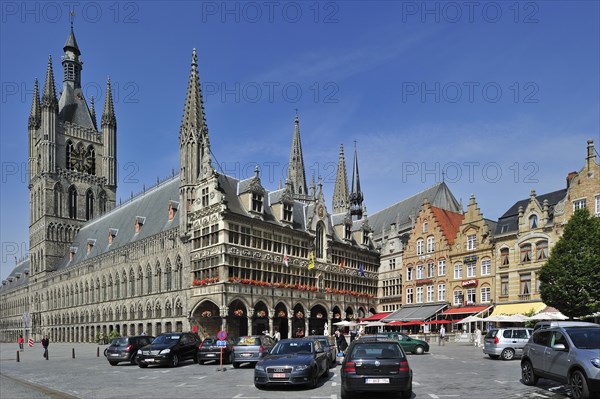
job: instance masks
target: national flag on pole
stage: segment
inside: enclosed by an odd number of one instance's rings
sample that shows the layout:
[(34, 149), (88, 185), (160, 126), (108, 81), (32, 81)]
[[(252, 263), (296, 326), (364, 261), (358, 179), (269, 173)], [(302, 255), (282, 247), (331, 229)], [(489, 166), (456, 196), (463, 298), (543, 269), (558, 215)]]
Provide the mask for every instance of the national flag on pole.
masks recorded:
[(287, 251), (287, 247), (284, 243), (284, 247), (283, 264), (287, 267), (289, 267), (289, 257)]
[(308, 264), (308, 268), (309, 270), (314, 268), (315, 266), (314, 254), (311, 250), (310, 255), (310, 259)]
[(28, 341), (28, 345), (29, 347), (33, 347), (35, 342), (33, 338), (29, 338)]
[(362, 277), (366, 277), (363, 267), (362, 263), (360, 263), (359, 266), (359, 273)]

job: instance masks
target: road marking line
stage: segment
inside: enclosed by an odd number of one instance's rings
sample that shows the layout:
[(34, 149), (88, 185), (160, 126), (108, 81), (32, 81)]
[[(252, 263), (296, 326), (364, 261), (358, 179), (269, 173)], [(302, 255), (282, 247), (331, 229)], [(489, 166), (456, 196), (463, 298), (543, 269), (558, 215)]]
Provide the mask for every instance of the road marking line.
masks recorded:
[(260, 397), (245, 397), (241, 395), (243, 394), (239, 394), (235, 396), (234, 395), (233, 399), (260, 399)]
[(199, 379), (197, 380), (203, 379), (207, 377), (206, 375), (202, 376), (193, 376), (189, 378), (194, 379)]
[(544, 395), (534, 392), (530, 394), (532, 395), (530, 396), (534, 396), (544, 398), (549, 398), (549, 396)]
[(337, 382), (332, 382), (332, 386), (337, 386)]
[(439, 399), (441, 397), (457, 397), (460, 395), (441, 395), (431, 394), (427, 394), (433, 399)]
[(413, 381), (413, 385), (420, 386), (421, 384), (419, 382)]

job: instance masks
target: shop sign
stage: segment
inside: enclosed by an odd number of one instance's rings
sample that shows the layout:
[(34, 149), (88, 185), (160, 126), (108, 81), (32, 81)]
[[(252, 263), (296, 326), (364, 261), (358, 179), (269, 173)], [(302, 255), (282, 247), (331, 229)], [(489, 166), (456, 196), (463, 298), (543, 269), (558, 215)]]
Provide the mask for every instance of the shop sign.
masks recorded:
[(474, 279), (470, 279), (472, 280), (468, 280), (462, 281), (462, 287), (473, 286), (477, 286), (478, 284), (478, 280)]

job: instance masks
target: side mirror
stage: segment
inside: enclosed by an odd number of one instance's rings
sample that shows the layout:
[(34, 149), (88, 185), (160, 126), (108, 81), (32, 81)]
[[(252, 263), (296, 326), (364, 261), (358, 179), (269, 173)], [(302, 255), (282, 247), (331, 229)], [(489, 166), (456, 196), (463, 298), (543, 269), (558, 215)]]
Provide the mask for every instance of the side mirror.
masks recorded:
[(553, 345), (552, 348), (553, 349), (556, 351), (568, 351), (565, 345), (561, 343), (560, 343)]

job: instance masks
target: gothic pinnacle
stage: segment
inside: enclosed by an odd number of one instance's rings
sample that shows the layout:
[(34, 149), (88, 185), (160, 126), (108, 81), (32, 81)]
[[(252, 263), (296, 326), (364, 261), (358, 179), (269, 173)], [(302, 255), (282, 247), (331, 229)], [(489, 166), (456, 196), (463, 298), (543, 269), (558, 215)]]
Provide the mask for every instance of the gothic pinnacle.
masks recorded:
[(46, 73), (46, 78), (42, 98), (42, 108), (48, 108), (54, 111), (58, 112), (58, 102), (56, 96), (54, 77), (52, 63), (52, 59), (51, 55), (49, 55), (47, 68)]
[(189, 79), (184, 108), (184, 113), (182, 119), (180, 130), (180, 141), (185, 142), (189, 140), (198, 141), (203, 130), (206, 129), (206, 122), (204, 114), (204, 108), (200, 85), (199, 74), (198, 70), (196, 49), (194, 48), (192, 52), (192, 59)]
[(113, 101), (110, 80), (110, 76), (107, 80), (106, 93), (104, 109), (102, 116), (102, 126), (107, 125), (111, 126), (116, 127), (116, 118), (114, 110), (114, 106)]
[(35, 128), (39, 127), (41, 119), (41, 107), (39, 95), (39, 88), (38, 79), (36, 78), (34, 82), (34, 89), (33, 94), (32, 105), (30, 114), (28, 124), (30, 128)]

